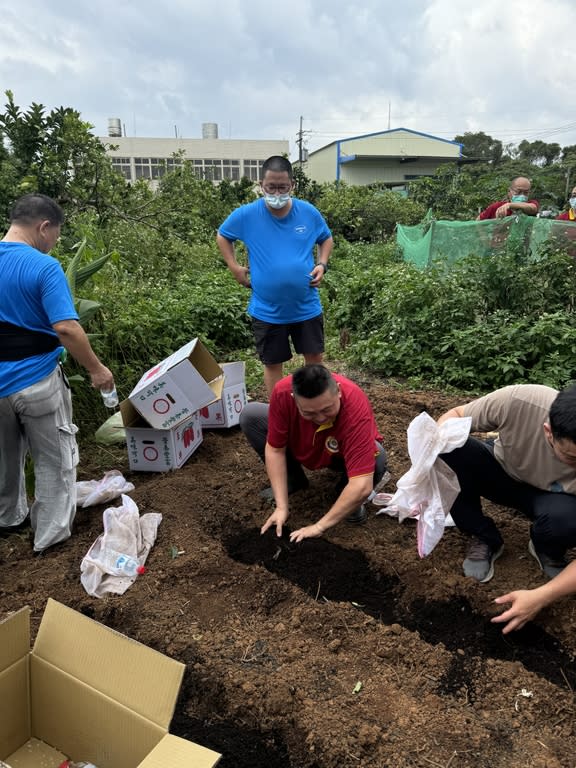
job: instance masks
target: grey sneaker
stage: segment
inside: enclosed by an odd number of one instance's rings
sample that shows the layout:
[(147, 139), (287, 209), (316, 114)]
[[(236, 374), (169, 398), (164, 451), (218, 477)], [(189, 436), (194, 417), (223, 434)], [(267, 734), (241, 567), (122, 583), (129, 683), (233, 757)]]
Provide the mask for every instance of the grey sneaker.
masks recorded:
[(556, 558), (541, 552), (537, 552), (531, 538), (528, 547), (528, 552), (532, 555), (547, 578), (552, 579), (562, 572), (568, 563), (564, 557)]
[(473, 578), (481, 583), (485, 583), (491, 580), (494, 574), (494, 561), (502, 555), (504, 547), (502, 543), (497, 550), (493, 550), (490, 545), (473, 536), (466, 558), (463, 562), (463, 570), (465, 575)]

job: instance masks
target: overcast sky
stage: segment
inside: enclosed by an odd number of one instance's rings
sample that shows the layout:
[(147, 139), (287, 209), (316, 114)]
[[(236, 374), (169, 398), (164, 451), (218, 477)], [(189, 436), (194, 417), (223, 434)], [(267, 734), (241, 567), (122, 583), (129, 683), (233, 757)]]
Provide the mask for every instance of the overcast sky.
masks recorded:
[(539, 139), (564, 145), (576, 144), (576, 0), (480, 0), (475, 4), (452, 0), (156, 0), (25, 0), (0, 0), (0, 91), (12, 90), (17, 104), (27, 109), (33, 101), (51, 108), (62, 106), (76, 108), (99, 136), (107, 135), (109, 118), (120, 118), (127, 136), (200, 138), (205, 121), (219, 124), (219, 138), (289, 139), (292, 159), (298, 155), (296, 142), (302, 115), (305, 144), (311, 151), (339, 138), (403, 127), (449, 139), (466, 131), (483, 131), (505, 143)]

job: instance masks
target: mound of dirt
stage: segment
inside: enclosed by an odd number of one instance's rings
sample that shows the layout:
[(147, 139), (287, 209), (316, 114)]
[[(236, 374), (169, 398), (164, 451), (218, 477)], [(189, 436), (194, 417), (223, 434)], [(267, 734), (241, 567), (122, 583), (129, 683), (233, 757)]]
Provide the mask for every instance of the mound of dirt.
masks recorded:
[[(505, 537), (506, 550), (489, 585), (477, 585), (460, 572), (467, 541), (458, 531), (449, 528), (430, 558), (418, 559), (414, 524), (372, 514), (365, 527), (341, 525), (323, 537), (294, 546), (270, 532), (261, 537), (259, 529), (271, 509), (257, 492), (267, 485), (265, 470), (238, 429), (205, 432), (203, 444), (182, 469), (161, 475), (128, 472), (125, 450), (95, 448), (83, 454), (79, 479), (97, 479), (108, 469), (117, 468), (137, 486), (132, 495), (141, 512), (160, 512), (164, 516), (147, 568), (124, 595), (95, 599), (85, 593), (79, 581), (79, 562), (102, 529), (102, 507), (78, 511), (73, 539), (34, 558), (27, 531), (0, 538), (0, 618), (26, 604), (32, 607), (34, 632), (49, 596), (188, 665), (171, 731), (223, 753), (221, 768), (349, 768), (353, 766), (442, 768), (572, 768), (576, 763), (574, 714), (576, 601), (569, 599), (554, 605), (523, 631), (506, 636), (488, 620), (497, 612), (492, 599), (515, 588), (537, 586), (543, 578), (527, 553), (528, 521), (506, 509), (490, 507)], [(407, 470), (406, 425), (424, 409), (434, 417), (461, 401), (438, 393), (406, 391), (368, 380), (359, 382), (369, 394), (389, 457), (392, 479), (387, 489)], [(333, 500), (334, 475), (328, 470), (310, 474), (310, 488), (292, 496), (290, 525), (295, 529), (317, 519)]]

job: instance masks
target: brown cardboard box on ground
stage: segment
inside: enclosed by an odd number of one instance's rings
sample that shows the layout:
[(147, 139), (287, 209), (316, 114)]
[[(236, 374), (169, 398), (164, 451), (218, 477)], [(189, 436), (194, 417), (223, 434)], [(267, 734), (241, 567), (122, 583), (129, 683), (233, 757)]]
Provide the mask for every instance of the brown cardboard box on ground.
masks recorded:
[(57, 768), (64, 759), (91, 761), (99, 768), (214, 768), (221, 755), (198, 744), (167, 734), (184, 672), (184, 665), (161, 654), (51, 599), (44, 612), (33, 649), (30, 651), (30, 609), (24, 608), (0, 622), (0, 758), (12, 768)]
[(158, 364), (149, 369), (141, 378), (129, 395), (129, 399), (136, 410), (141, 414), (151, 427), (164, 430), (172, 428), (188, 418), (196, 411), (220, 398), (224, 381), (222, 369), (201, 342), (195, 338)]
[(239, 424), (240, 415), (247, 401), (245, 381), (245, 364), (242, 360), (238, 362), (222, 363), (221, 367), (224, 373), (224, 384), (220, 399), (209, 405), (203, 407), (200, 411), (202, 426), (206, 428), (228, 428)]

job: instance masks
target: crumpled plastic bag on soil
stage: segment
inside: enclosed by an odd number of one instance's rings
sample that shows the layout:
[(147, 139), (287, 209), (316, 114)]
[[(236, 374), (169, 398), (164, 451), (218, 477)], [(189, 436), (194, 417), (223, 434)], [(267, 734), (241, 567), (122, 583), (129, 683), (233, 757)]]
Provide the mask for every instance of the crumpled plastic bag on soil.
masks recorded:
[(95, 432), (94, 438), (97, 443), (107, 445), (111, 445), (126, 442), (126, 431), (123, 423), (121, 411), (117, 411), (104, 422)]
[(118, 574), (113, 567), (114, 559), (119, 553), (135, 559), (142, 567), (156, 539), (158, 527), (162, 519), (161, 513), (147, 513), (141, 516), (135, 502), (128, 496), (122, 494), (122, 507), (108, 507), (103, 513), (103, 521), (104, 533), (100, 535), (92, 545), (81, 563), (81, 582), (88, 594), (97, 597), (102, 597), (107, 593), (123, 594), (137, 578)]
[(397, 490), (386, 506), (377, 513), (397, 514), (400, 522), (409, 517), (417, 518), (417, 536), (419, 557), (424, 557), (430, 554), (441, 538), (448, 521), (453, 524), (449, 512), (460, 490), (456, 474), (445, 462), (438, 458), (439, 454), (450, 452), (464, 445), (470, 432), (472, 418), (466, 417), (448, 419), (440, 425), (424, 411), (410, 423), (407, 432), (408, 451), (411, 461), (411, 468), (397, 481)]
[(101, 480), (80, 481), (76, 482), (77, 506), (82, 507), (87, 507), (110, 502), (117, 498), (124, 493), (128, 493), (134, 490), (135, 486), (131, 483), (126, 481), (122, 474), (117, 470), (112, 470), (105, 473)]

